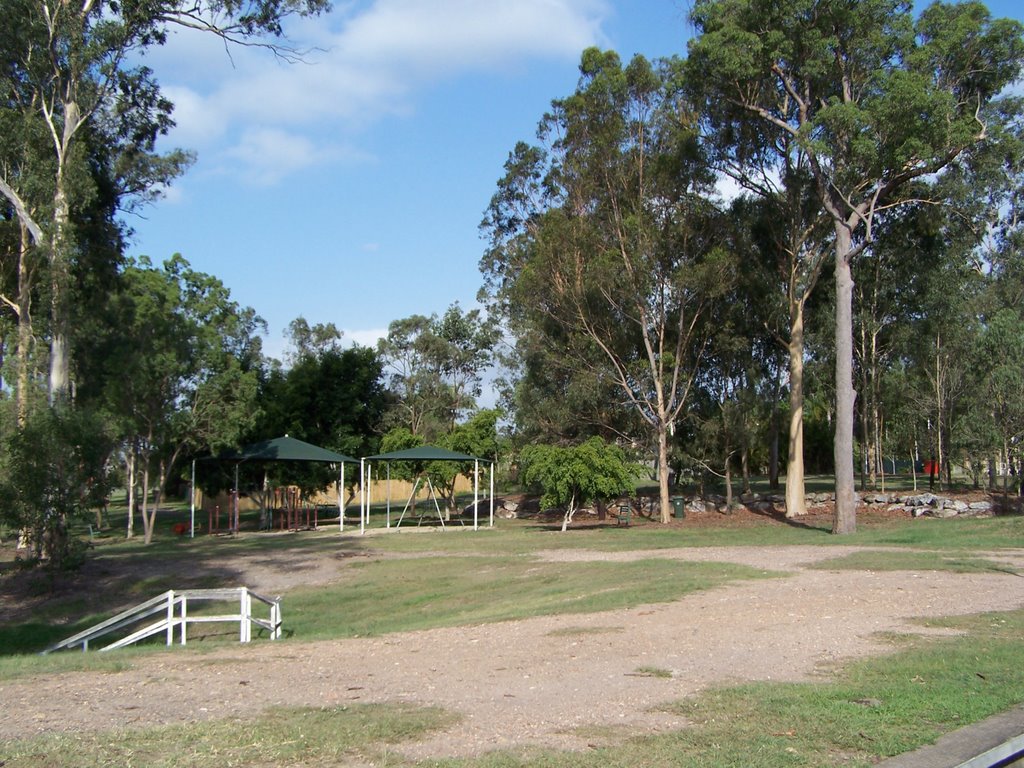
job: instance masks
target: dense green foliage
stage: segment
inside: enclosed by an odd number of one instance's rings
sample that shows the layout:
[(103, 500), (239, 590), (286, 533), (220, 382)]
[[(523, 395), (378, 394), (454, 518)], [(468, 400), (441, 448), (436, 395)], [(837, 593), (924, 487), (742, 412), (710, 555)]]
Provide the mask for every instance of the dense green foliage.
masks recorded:
[(566, 447), (539, 444), (527, 446), (520, 451), (520, 479), (528, 487), (538, 489), (541, 493), (540, 501), (542, 508), (566, 508), (562, 529), (566, 530), (579, 506), (592, 502), (603, 503), (618, 496), (631, 493), (641, 468), (628, 460), (624, 451), (617, 445), (607, 443), (598, 437), (593, 437), (576, 446)]
[[(993, 17), (980, 2), (934, 3), (918, 13), (901, 1), (701, 0), (691, 8), (695, 33), (685, 54), (652, 61), (591, 48), (581, 53), (578, 86), (539, 117), (537, 143), (515, 145), (484, 217), (483, 310), (452, 306), (441, 316), (397, 318), (376, 350), (344, 345), (335, 324), (291, 323), (292, 348), (282, 364), (263, 357), (256, 310), (238, 305), (217, 277), (199, 273), (178, 255), (161, 264), (125, 259), (126, 227), (118, 213), (150, 201), (190, 164), (190, 153), (156, 148), (172, 124), (172, 106), (138, 56), (183, 20), (230, 41), (274, 47), (285, 16), (323, 11), (325, 0), (110, 3), (103, 0), (14, 0), (0, 30), (0, 372), (0, 482), (16, 501), (0, 509), (0, 525), (29, 533), (35, 552), (116, 482), (129, 488), (128, 536), (140, 511), (147, 542), (166, 491), (182, 491), (187, 459), (286, 434), (354, 456), (427, 442), (486, 459), (499, 456), (499, 432), (510, 432), (505, 468), (571, 515), (584, 499), (613, 499), (644, 473), (658, 483), (662, 521), (670, 519), (670, 479), (748, 489), (754, 473), (773, 477), (787, 461), (786, 506), (792, 516), (804, 512), (804, 465), (838, 474), (837, 531), (852, 531), (853, 466), (861, 468), (862, 488), (881, 486), (896, 467), (935, 467), (929, 483), (951, 484), (955, 467), (975, 483), (1019, 492), (1024, 431), (1024, 265), (1020, 208), (1024, 165), (1021, 100), (1006, 91), (1024, 60), (1022, 25)], [(244, 487), (261, 492), (286, 481), (313, 492), (334, 482), (336, 468), (252, 468)], [(394, 468), (398, 475), (425, 474), (455, 510), (454, 478), (473, 472), (469, 463)], [(478, 411), (478, 400), (497, 360), (504, 366), (502, 411)], [(199, 477), (209, 491), (234, 482), (220, 467)], [(62, 446), (78, 461), (42, 464)], [(722, 178), (740, 185), (737, 196), (723, 200)], [(833, 285), (818, 279), (829, 266), (837, 272)]]
[[(877, 486), (896, 460), (941, 468), (931, 481), (949, 485), (956, 464), (979, 480), (984, 466), (993, 480), (1019, 464), (1019, 395), (1010, 406), (1000, 393), (1013, 391), (1014, 361), (1004, 366), (988, 352), (997, 345), (1012, 357), (1021, 314), (1018, 195), (1021, 163), (1020, 100), (1005, 92), (1024, 62), (1024, 36), (1019, 22), (993, 18), (981, 3), (933, 4), (915, 16), (910, 4), (896, 0), (845, 2), (703, 0), (692, 7), (693, 36), (685, 59), (622, 62), (613, 51), (586, 50), (581, 57), (579, 86), (541, 119), (537, 146), (520, 143), (511, 152), (482, 226), (490, 244), (481, 265), (487, 298), (514, 335), (517, 378), (506, 392), (520, 443), (577, 444), (594, 434), (630, 442), (652, 463), (667, 513), (667, 470), (726, 480), (755, 471), (775, 476), (777, 461), (788, 459), (787, 511), (803, 514), (803, 453), (810, 450), (809, 465), (836, 471), (836, 533), (855, 529), (854, 466), (861, 468), (862, 486)], [(739, 184), (740, 197), (725, 202), (714, 189), (716, 173)], [(812, 292), (829, 262), (836, 280)], [(776, 447), (786, 419), (789, 440)]]
[(441, 317), (416, 315), (392, 321), (387, 336), (379, 342), (377, 351), (385, 362), (390, 389), (397, 397), (390, 421), (394, 428), (402, 428), (429, 444), (435, 444), (459, 422), (475, 410), (477, 397), (481, 395), (481, 377), (494, 360), (494, 347), (501, 336), (494, 321), (476, 309), (464, 311), (456, 302)]
[(849, 533), (855, 529), (854, 462), (854, 380), (853, 259), (874, 244), (876, 223), (888, 212), (925, 195), (914, 183), (932, 177), (983, 143), (989, 134), (990, 104), (1018, 76), (1024, 56), (1024, 36), (1019, 22), (992, 19), (981, 3), (932, 3), (915, 21), (909, 4), (898, 0), (866, 0), (860, 3), (744, 0), (700, 0), (690, 14), (698, 34), (689, 44), (687, 84), (717, 144), (727, 144), (744, 165), (780, 167), (779, 153), (804, 155), (821, 211), (830, 222), (835, 274), (835, 411), (836, 533)]
[(56, 568), (76, 565), (75, 560), (84, 545), (70, 534), (69, 526), (86, 518), (94, 508), (104, 506), (113, 483), (105, 461), (115, 441), (106, 424), (92, 412), (62, 406), (53, 409), (41, 408), (33, 411), (19, 429), (5, 430), (9, 435), (0, 464), (0, 495), (4, 500), (3, 524), (21, 532), (35, 559), (45, 558)]
[(523, 437), (551, 442), (578, 442), (590, 436), (627, 436), (658, 462), (662, 519), (670, 515), (668, 492), (669, 438), (686, 411), (692, 391), (703, 372), (702, 360), (714, 328), (713, 309), (734, 282), (734, 254), (722, 246), (723, 218), (710, 198), (714, 177), (674, 75), (674, 61), (652, 63), (638, 55), (624, 66), (616, 53), (590, 48), (581, 55), (579, 86), (571, 96), (554, 101), (538, 127), (542, 146), (516, 145), (482, 224), (490, 245), (481, 263), (490, 307), (503, 315), (517, 339), (516, 361), (525, 372), (512, 396)]
[[(256, 400), (260, 410), (255, 422), (245, 435), (245, 443), (287, 435), (353, 457), (369, 455), (377, 450), (384, 419), (391, 401), (383, 383), (382, 363), (372, 349), (356, 346), (343, 349), (336, 345), (325, 345), (315, 348), (296, 343), (298, 350), (289, 369), (273, 368), (261, 380)], [(338, 479), (338, 468), (323, 464), (291, 465), (271, 464), (244, 468), (243, 487), (260, 489), (265, 478), (273, 485), (283, 484), (296, 485), (308, 492), (320, 491)], [(229, 480), (221, 468), (211, 467), (206, 475), (207, 487), (214, 491)], [(348, 474), (354, 483), (357, 473), (353, 471)]]
[[(234, 444), (253, 416), (254, 368), (261, 361), (251, 339), (257, 322), (253, 311), (236, 307), (217, 279), (193, 272), (182, 259), (171, 259), (162, 271), (124, 262), (126, 226), (117, 216), (153, 199), (192, 162), (190, 152), (157, 152), (156, 141), (172, 127), (172, 108), (149, 69), (137, 63), (145, 49), (165, 43), (175, 24), (203, 30), (230, 43), (261, 45), (287, 55), (287, 49), (276, 42), (285, 16), (316, 13), (327, 7), (325, 0), (258, 0), (249, 4), (228, 0), (129, 2), (46, 0), (15, 0), (5, 4), (0, 43), (0, 295), (4, 311), (0, 328), (9, 419), (3, 419), (4, 447), (15, 452), (4, 463), (9, 469), (18, 465), (17, 445), (43, 439), (29, 434), (30, 423), (43, 424), (40, 408), (82, 408), (102, 423), (90, 450), (105, 475), (123, 461), (131, 490), (141, 476), (146, 539), (152, 535), (152, 517), (144, 508), (154, 488), (157, 502), (180, 455)], [(18, 493), (43, 493), (44, 484), (30, 482), (25, 474), (11, 473), (2, 480)], [(67, 512), (41, 496), (31, 503), (48, 520), (66, 520)], [(5, 510), (3, 524), (25, 524), (25, 505), (16, 513)], [(71, 424), (78, 416), (54, 415), (54, 423)]]

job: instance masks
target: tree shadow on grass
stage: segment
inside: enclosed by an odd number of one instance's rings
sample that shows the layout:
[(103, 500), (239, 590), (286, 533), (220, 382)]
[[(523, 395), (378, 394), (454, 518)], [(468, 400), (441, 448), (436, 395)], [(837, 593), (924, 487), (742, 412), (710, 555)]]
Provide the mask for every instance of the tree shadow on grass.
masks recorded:
[(525, 527), (527, 531), (558, 533), (575, 533), (580, 534), (597, 531), (618, 530), (624, 532), (635, 526), (627, 525), (619, 525), (613, 520), (610, 521), (590, 521), (582, 523), (573, 522), (563, 532), (561, 522), (549, 523), (538, 521)]
[(816, 510), (800, 517), (787, 517), (784, 510), (777, 509), (773, 503), (762, 502), (749, 505), (742, 505), (743, 513), (766, 522), (788, 526), (797, 530), (827, 534), (831, 532), (832, 510)]
[(991, 498), (993, 514), (1000, 517), (1009, 516), (1024, 516), (1024, 497), (1010, 493), (1006, 495), (999, 493), (994, 493), (989, 496)]

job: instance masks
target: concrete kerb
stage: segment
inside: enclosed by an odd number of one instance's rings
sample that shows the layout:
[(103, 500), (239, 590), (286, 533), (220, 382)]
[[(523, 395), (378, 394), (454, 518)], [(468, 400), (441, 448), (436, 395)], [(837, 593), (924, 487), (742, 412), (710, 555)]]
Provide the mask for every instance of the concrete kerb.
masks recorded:
[(1019, 765), (1024, 766), (1024, 705), (942, 736), (933, 744), (879, 763), (877, 768), (1006, 768)]

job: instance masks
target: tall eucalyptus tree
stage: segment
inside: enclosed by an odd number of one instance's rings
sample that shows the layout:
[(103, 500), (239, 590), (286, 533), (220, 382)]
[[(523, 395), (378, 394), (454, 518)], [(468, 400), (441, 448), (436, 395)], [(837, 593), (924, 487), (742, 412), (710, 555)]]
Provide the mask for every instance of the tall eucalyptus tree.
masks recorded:
[(915, 21), (909, 1), (890, 0), (696, 0), (690, 16), (698, 34), (689, 45), (690, 84), (697, 86), (704, 119), (741, 145), (757, 147), (787, 134), (806, 155), (820, 205), (831, 222), (834, 239), (836, 302), (836, 430), (835, 435), (836, 509), (833, 532), (850, 533), (856, 528), (853, 458), (854, 412), (852, 321), (852, 260), (873, 239), (876, 214), (907, 199), (910, 182), (936, 174), (966, 150), (987, 137), (989, 128), (981, 117), (983, 108), (1019, 75), (1024, 52), (1021, 24), (1011, 20), (994, 20), (980, 2), (930, 5)]
[(170, 128), (172, 104), (162, 95), (150, 69), (132, 64), (132, 54), (167, 41), (168, 29), (175, 25), (206, 31), (232, 43), (272, 47), (286, 56), (287, 51), (267, 41), (282, 34), (282, 19), (294, 13), (315, 13), (327, 7), (327, 0), (8, 0), (4, 6), (0, 83), (0, 124), (15, 129), (6, 135), (0, 174), (0, 195), (15, 214), (24, 232), (24, 245), (40, 250), (46, 265), (49, 312), (49, 389), (51, 401), (71, 394), (71, 353), (72, 271), (82, 243), (74, 225), (75, 212), (94, 193), (86, 146), (90, 133), (104, 144), (113, 178), (121, 182), (122, 202), (151, 198), (190, 161), (187, 154), (176, 150), (163, 156), (155, 151), (156, 138)]
[(390, 324), (387, 337), (379, 341), (377, 350), (387, 368), (390, 387), (397, 400), (394, 407), (395, 420), (411, 434), (431, 442), (450, 432), (461, 419), (476, 409), (476, 398), (481, 395), (483, 376), (494, 360), (493, 349), (500, 337), (496, 323), (477, 309), (463, 311), (456, 302), (441, 317), (416, 315), (394, 321)]
[(654, 65), (639, 55), (624, 67), (616, 53), (592, 48), (582, 54), (578, 90), (567, 98), (556, 100), (540, 124), (541, 147), (519, 144), (511, 155), (482, 227), (491, 243), (481, 265), (491, 303), (505, 312), (512, 333), (546, 349), (540, 360), (558, 360), (572, 378), (595, 380), (614, 393), (620, 406), (638, 416), (647, 434), (626, 435), (641, 446), (652, 446), (658, 469), (661, 517), (667, 523), (671, 514), (668, 480), (670, 438), (692, 390), (712, 328), (704, 316), (730, 284), (731, 258), (716, 242), (718, 209), (710, 200), (714, 182), (680, 92), (673, 61)]

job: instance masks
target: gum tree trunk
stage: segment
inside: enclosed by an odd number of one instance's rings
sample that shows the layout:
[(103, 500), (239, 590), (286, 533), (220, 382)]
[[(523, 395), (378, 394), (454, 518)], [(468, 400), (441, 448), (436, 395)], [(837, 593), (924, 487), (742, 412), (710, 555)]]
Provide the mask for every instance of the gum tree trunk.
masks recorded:
[(789, 440), (789, 450), (787, 459), (786, 500), (786, 518), (793, 518), (806, 514), (803, 432), (803, 360), (804, 348), (803, 307), (802, 303), (798, 303), (793, 307), (790, 340), (788, 345), (790, 386), (789, 398), (790, 402), (790, 412), (788, 436)]
[(856, 529), (856, 501), (854, 464), (853, 460), (855, 391), (853, 385), (853, 324), (852, 319), (853, 281), (850, 261), (851, 243), (851, 234), (845, 223), (837, 222), (835, 228), (836, 237), (835, 270), (836, 300), (836, 371), (836, 416), (834, 449), (835, 471), (835, 510), (832, 532), (836, 534), (853, 533)]
[(668, 442), (668, 431), (665, 421), (660, 421), (658, 428), (658, 469), (660, 512), (661, 522), (668, 524), (671, 520), (671, 506), (669, 492), (669, 474), (668, 457), (669, 453)]

